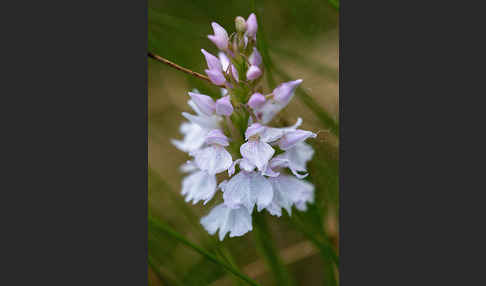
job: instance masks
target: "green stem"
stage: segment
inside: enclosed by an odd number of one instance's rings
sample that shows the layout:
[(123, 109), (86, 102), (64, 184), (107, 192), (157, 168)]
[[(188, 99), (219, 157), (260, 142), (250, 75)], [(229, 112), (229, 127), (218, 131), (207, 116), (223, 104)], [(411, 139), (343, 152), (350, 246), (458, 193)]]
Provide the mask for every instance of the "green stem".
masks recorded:
[(293, 285), (291, 278), (287, 270), (283, 264), (272, 242), (272, 238), (264, 217), (262, 213), (255, 213), (254, 218), (254, 232), (256, 243), (260, 251), (264, 257), (267, 263), (268, 267), (272, 270), (275, 277), (276, 285), (285, 285), (289, 286)]
[[(241, 271), (236, 262), (233, 256), (227, 247), (224, 246), (223, 247), (221, 243), (219, 249), (218, 247), (218, 252), (223, 259), (227, 262), (233, 267), (237, 270), (241, 272)], [(233, 277), (235, 281), (236, 285), (242, 285), (242, 283), (237, 277)]]
[(189, 241), (180, 234), (165, 224), (154, 219), (153, 217), (149, 216), (148, 219), (150, 224), (169, 235), (183, 244), (197, 252), (212, 262), (221, 266), (226, 270), (236, 276), (243, 280), (249, 284), (255, 286), (260, 286), (257, 283), (246, 275), (240, 272), (233, 267), (225, 263), (219, 259), (214, 255), (210, 253), (198, 246)]

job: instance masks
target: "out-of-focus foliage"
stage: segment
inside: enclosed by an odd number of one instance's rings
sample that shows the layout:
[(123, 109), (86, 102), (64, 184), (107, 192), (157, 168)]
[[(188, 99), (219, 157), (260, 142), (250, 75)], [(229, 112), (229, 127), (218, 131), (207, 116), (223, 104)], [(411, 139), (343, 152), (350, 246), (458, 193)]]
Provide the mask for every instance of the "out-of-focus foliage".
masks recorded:
[[(206, 63), (200, 51), (201, 47), (213, 53), (217, 50), (205, 36), (212, 33), (210, 23), (215, 20), (229, 31), (234, 31), (234, 17), (240, 15), (246, 18), (252, 12), (256, 12), (259, 21), (258, 44), (265, 61), (267, 85), (271, 88), (284, 80), (302, 78), (304, 82), (293, 102), (275, 122), (283, 125), (294, 121), (298, 115), (304, 118), (304, 128), (320, 134), (312, 143), (316, 153), (309, 165), (309, 179), (316, 187), (316, 203), (305, 212), (299, 212), (294, 208), (290, 217), (286, 212), (280, 219), (263, 213), (254, 218), (262, 228), (244, 236), (218, 241), (216, 236), (209, 236), (199, 224), (200, 217), (206, 214), (217, 201), (218, 196), (205, 206), (186, 204), (180, 192), (182, 175), (177, 168), (189, 158), (170, 144), (170, 138), (181, 138), (178, 129), (183, 119), (180, 113), (187, 110), (188, 90), (195, 88), (208, 95), (218, 95), (220, 90), (206, 82), (149, 59), (149, 217), (149, 285), (249, 285), (245, 280), (231, 274), (222, 264), (246, 275), (261, 285), (338, 285), (338, 266), (339, 162), (338, 115), (338, 12), (339, 2), (335, 0), (304, 0), (300, 1), (282, 0), (256, 1), (149, 0), (148, 45), (150, 51), (197, 72), (203, 72)], [(215, 258), (217, 262), (161, 228), (159, 223)]]

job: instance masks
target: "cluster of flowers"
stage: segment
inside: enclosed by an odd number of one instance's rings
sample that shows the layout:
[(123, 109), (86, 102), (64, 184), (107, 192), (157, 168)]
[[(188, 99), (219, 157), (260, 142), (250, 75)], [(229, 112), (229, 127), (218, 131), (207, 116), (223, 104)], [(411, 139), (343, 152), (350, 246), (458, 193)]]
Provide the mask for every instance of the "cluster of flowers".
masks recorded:
[(181, 170), (189, 174), (182, 181), (182, 192), (187, 202), (191, 201), (195, 204), (201, 200), (205, 204), (212, 199), (218, 190), (223, 191), (223, 202), (212, 209), (209, 214), (201, 219), (201, 223), (210, 234), (215, 234), (219, 228), (219, 239), (222, 240), (229, 231), (229, 237), (241, 236), (252, 230), (252, 215), (255, 205), (258, 212), (266, 210), (272, 215), (281, 216), (283, 207), (290, 215), (292, 206), (302, 211), (306, 210), (306, 204), (314, 202), (314, 186), (302, 179), (307, 176), (306, 165), (313, 155), (313, 148), (304, 142), (308, 138), (316, 138), (316, 133), (298, 129), (303, 121), (299, 118), (293, 127), (275, 128), (267, 125), (293, 98), (295, 89), (302, 83), (301, 79), (280, 84), (271, 94), (263, 95), (258, 83), (263, 74), (262, 58), (256, 47), (257, 20), (255, 14), (251, 14), (246, 21), (242, 16), (235, 19), (236, 32), (229, 36), (225, 29), (216, 23), (211, 23), (215, 34), (207, 36), (219, 49), (218, 58), (202, 49), (208, 67), (205, 71), (212, 83), (222, 87), (222, 96), (215, 101), (210, 97), (195, 90), (189, 93), (190, 99), (188, 103), (196, 114), (181, 113), (188, 121), (181, 124), (180, 131), (184, 136), (183, 140), (172, 140), (173, 144), (179, 149), (189, 154), (193, 159), (182, 166)]

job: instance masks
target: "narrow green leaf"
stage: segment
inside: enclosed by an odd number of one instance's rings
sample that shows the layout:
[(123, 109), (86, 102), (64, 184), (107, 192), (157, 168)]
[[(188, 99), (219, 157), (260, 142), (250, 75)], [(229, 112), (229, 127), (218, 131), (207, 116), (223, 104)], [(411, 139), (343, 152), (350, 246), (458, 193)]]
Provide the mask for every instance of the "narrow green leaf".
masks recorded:
[(164, 223), (157, 220), (149, 215), (148, 219), (149, 221), (149, 226), (157, 229), (165, 233), (169, 236), (177, 240), (181, 243), (195, 251), (207, 259), (216, 264), (222, 267), (229, 272), (236, 276), (240, 278), (249, 284), (255, 286), (259, 285), (253, 280), (246, 275), (237, 270), (232, 266), (226, 263), (219, 259), (214, 255), (198, 246), (194, 244), (188, 240), (183, 236), (174, 230)]
[(340, 4), (339, 0), (328, 0), (331, 5), (332, 6), (338, 10), (339, 10), (340, 6)]
[(294, 284), (287, 270), (283, 264), (279, 256), (277, 251), (274, 246), (271, 234), (266, 223), (265, 218), (263, 213), (255, 213), (254, 218), (254, 234), (257, 246), (264, 257), (267, 264), (270, 269), (273, 273), (276, 281), (276, 285), (284, 285), (289, 286)]

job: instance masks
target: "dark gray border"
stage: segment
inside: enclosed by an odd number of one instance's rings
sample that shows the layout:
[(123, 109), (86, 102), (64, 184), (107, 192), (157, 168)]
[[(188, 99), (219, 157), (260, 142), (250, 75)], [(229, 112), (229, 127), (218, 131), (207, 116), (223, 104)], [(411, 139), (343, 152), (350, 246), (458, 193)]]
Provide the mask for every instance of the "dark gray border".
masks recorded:
[(475, 101), (484, 98), (484, 83), (483, 76), (484, 50), (483, 37), (477, 36), (484, 34), (484, 9), (472, 6), (473, 1), (456, 2), (436, 1), (341, 1), (340, 14), (340, 265), (341, 285), (484, 285), (484, 227), (484, 200), (478, 197), (484, 193), (483, 165), (484, 161), (484, 141), (477, 137), (483, 137), (484, 121), (484, 104)]
[(147, 11), (147, 1), (89, 1), (75, 2), (52, 1), (40, 3), (20, 3), (18, 9), (10, 7), (2, 10), (2, 16), (13, 15), (10, 21), (3, 17), (8, 33), (4, 33), (2, 48), (4, 76), (2, 83), (2, 107), (3, 124), (2, 135), (3, 150), (2, 161), (4, 165), (2, 193), (2, 272), (0, 285), (147, 285)]

